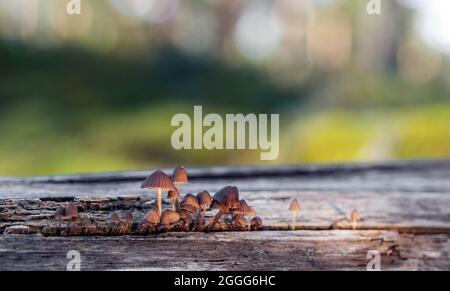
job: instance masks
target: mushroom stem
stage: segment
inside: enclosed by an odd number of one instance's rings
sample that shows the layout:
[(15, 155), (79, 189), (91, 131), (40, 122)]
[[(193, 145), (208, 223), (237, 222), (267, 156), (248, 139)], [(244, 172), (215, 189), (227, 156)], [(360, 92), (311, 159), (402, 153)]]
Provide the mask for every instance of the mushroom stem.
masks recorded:
[(175, 199), (171, 199), (171, 207), (172, 211), (175, 211)]
[(201, 208), (196, 219), (196, 221), (194, 229), (195, 229), (199, 230), (200, 226), (203, 221), (205, 209), (205, 207), (201, 207)]
[(161, 188), (157, 188), (157, 201), (158, 209), (160, 213), (161, 215), (162, 213), (162, 201)]
[(355, 230), (357, 225), (357, 221), (355, 220), (352, 221), (352, 226), (353, 230)]
[(217, 214), (215, 215), (213, 220), (207, 229), (207, 231), (209, 231), (213, 230), (214, 227), (217, 223), (223, 214), (222, 210), (219, 210)]
[(294, 210), (292, 213), (292, 219), (291, 230), (295, 230), (295, 223), (296, 217), (296, 213)]

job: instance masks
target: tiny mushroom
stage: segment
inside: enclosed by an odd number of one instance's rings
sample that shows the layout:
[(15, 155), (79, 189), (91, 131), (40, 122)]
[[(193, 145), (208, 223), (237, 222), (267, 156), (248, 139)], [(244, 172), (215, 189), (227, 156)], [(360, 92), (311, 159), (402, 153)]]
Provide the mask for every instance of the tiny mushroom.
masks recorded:
[(167, 200), (168, 198), (171, 202), (171, 207), (174, 212), (176, 209), (175, 205), (176, 201), (178, 203), (181, 198), (178, 190), (176, 188), (172, 190), (170, 190), (168, 191)]
[[(250, 217), (254, 216), (256, 214), (253, 208), (249, 206), (245, 200), (240, 200), (240, 206), (239, 211), (242, 215), (246, 215)], [(248, 228), (250, 231), (250, 223), (248, 223)]]
[(357, 222), (361, 220), (361, 218), (360, 214), (358, 210), (353, 210), (351, 214), (352, 227), (354, 231), (355, 230), (357, 225)]
[(300, 204), (297, 199), (294, 199), (291, 203), (289, 210), (292, 212), (292, 220), (291, 229), (294, 230), (295, 230), (295, 224), (296, 216), (297, 212), (301, 210), (301, 208)]
[(151, 225), (155, 225), (159, 223), (160, 221), (161, 216), (158, 209), (156, 207), (152, 207), (146, 214), (144, 217), (144, 222), (149, 224)]
[(179, 213), (181, 218), (186, 219), (187, 221), (187, 219), (191, 220), (192, 215), (193, 217), (193, 212), (190, 211), (186, 209), (180, 209)]
[(180, 216), (180, 222), (182, 223), (183, 229), (187, 231), (191, 229), (191, 225), (193, 224), (193, 219), (190, 213), (189, 212), (185, 212), (182, 210), (179, 212)]
[(256, 216), (251, 220), (250, 226), (251, 224), (251, 229), (257, 230), (261, 228), (263, 223), (262, 224), (262, 219), (260, 217)]
[(244, 215), (248, 215), (252, 213), (253, 211), (252, 207), (251, 209), (250, 207), (245, 200), (240, 200), (240, 205), (238, 210), (239, 212), (240, 213)]
[(196, 210), (200, 208), (200, 205), (198, 200), (197, 197), (190, 193), (188, 193), (182, 200), (180, 204), (181, 209), (182, 208), (186, 205), (189, 205), (195, 208)]
[(231, 213), (239, 208), (240, 203), (239, 202), (239, 192), (236, 186), (226, 186), (217, 192), (213, 197), (213, 201), (210, 207), (213, 209), (219, 209), (218, 213), (214, 216), (213, 220), (209, 226), (207, 231), (211, 231), (224, 213), (226, 214)]
[(172, 179), (173, 183), (179, 188), (181, 184), (187, 184), (188, 182), (188, 177), (185, 168), (181, 166), (177, 166), (174, 170), (173, 172)]
[(65, 217), (66, 217), (72, 220), (76, 220), (78, 217), (78, 209), (75, 203), (73, 202), (71, 202), (66, 206), (65, 211)]
[(118, 214), (114, 213), (112, 213), (109, 218), (109, 222), (113, 224), (120, 224), (121, 222), (121, 220)]
[(196, 196), (199, 204), (202, 211), (206, 210), (207, 207), (211, 204), (212, 200), (212, 198), (209, 192), (207, 191), (201, 191), (203, 192), (199, 192)]
[(162, 213), (161, 217), (160, 224), (163, 229), (170, 229), (172, 225), (179, 223), (181, 218), (178, 212), (170, 210), (166, 210)]
[(157, 193), (157, 201), (158, 209), (161, 214), (162, 210), (162, 200), (161, 191), (164, 190), (173, 190), (174, 186), (172, 181), (165, 173), (160, 170), (157, 170), (148, 177), (143, 183), (141, 187), (142, 188), (148, 188), (155, 189)]
[(95, 230), (95, 226), (92, 223), (91, 219), (89, 218), (84, 218), (82, 221), (83, 233), (86, 234), (91, 234), (92, 231)]
[[(183, 198), (183, 199), (180, 204), (180, 211), (187, 211), (192, 214), (190, 215), (187, 216), (191, 216), (195, 215), (200, 207), (197, 197), (190, 193)], [(187, 215), (183, 213), (183, 217)], [(195, 223), (194, 226), (195, 228)]]
[(92, 222), (90, 218), (84, 218), (82, 221), (83, 228), (84, 227), (90, 227), (92, 226)]
[(124, 227), (123, 227), (125, 232), (131, 230), (133, 223), (133, 216), (131, 212), (127, 211), (122, 217), (122, 221), (124, 222)]
[(211, 204), (212, 200), (210, 193), (206, 191), (202, 191), (196, 195), (198, 202), (200, 206), (200, 210), (197, 217), (196, 222), (196, 228), (200, 227), (201, 223), (202, 224), (206, 208)]
[(240, 214), (237, 214), (233, 216), (232, 224), (239, 228), (246, 228), (248, 222), (244, 216), (244, 215)]
[(197, 208), (194, 207), (194, 206), (187, 204), (183, 204), (185, 205), (182, 205), (180, 209), (180, 213), (183, 212), (189, 213), (188, 214), (188, 216), (193, 216), (197, 212)]
[(58, 221), (58, 227), (61, 227), (61, 220), (63, 220), (65, 216), (65, 208), (62, 206), (58, 206), (55, 212), (55, 217)]

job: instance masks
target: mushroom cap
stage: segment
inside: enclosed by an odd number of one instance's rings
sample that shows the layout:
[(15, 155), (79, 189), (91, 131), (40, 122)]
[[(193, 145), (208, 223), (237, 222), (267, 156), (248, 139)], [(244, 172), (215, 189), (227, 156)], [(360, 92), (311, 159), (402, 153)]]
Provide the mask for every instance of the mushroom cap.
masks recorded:
[(158, 209), (155, 206), (148, 211), (144, 217), (144, 221), (150, 224), (158, 224), (160, 221), (161, 216)]
[(65, 211), (65, 215), (66, 217), (70, 217), (75, 218), (73, 217), (78, 217), (78, 209), (75, 203), (73, 202), (71, 202), (66, 206)]
[(128, 223), (132, 222), (133, 220), (133, 216), (131, 212), (128, 211), (123, 215), (122, 220)]
[(162, 225), (169, 225), (180, 221), (181, 218), (178, 212), (170, 210), (166, 210), (162, 213), (160, 223)]
[(213, 200), (215, 200), (221, 204), (224, 208), (229, 209), (239, 209), (239, 192), (236, 186), (227, 186), (215, 193), (214, 197), (213, 195)]
[(351, 214), (351, 220), (353, 221), (357, 221), (361, 220), (361, 218), (360, 214), (358, 210), (353, 210)]
[(251, 227), (258, 229), (261, 227), (262, 227), (263, 223), (261, 218), (257, 216), (255, 217), (251, 220)]
[(116, 223), (120, 223), (121, 221), (121, 220), (118, 214), (114, 213), (113, 212), (109, 218), (110, 222)]
[(255, 211), (249, 206), (248, 205), (245, 200), (240, 200), (240, 206), (239, 210), (240, 212), (245, 214), (248, 215)]
[(241, 214), (237, 214), (233, 216), (233, 218), (232, 223), (239, 226), (245, 226), (247, 223), (247, 221), (245, 217)]
[(249, 206), (250, 210), (247, 214), (246, 212), (245, 215), (252, 216), (250, 217), (256, 216), (256, 212), (252, 206)]
[(200, 206), (207, 206), (211, 204), (212, 200), (212, 198), (209, 192), (205, 191), (201, 191), (203, 192), (199, 192), (196, 196), (198, 200), (198, 202)]
[(190, 212), (191, 214), (195, 214), (196, 213), (198, 208), (195, 208), (194, 206), (187, 204), (185, 204), (180, 206), (180, 210), (182, 210)]
[(197, 209), (200, 207), (199, 202), (197, 198), (197, 197), (190, 193), (188, 193), (182, 200), (180, 204), (180, 206), (182, 209), (184, 205), (190, 205), (195, 208)]
[(194, 213), (186, 209), (180, 209), (179, 214), (181, 218), (185, 219), (185, 220), (193, 215), (194, 215)]
[(146, 179), (141, 186), (141, 188), (147, 188), (168, 190), (172, 190), (175, 188), (173, 183), (171, 179), (165, 173), (160, 170), (158, 170), (154, 172), (148, 177)]
[(174, 190), (169, 190), (168, 192), (167, 199), (174, 200), (179, 200), (181, 198), (178, 190), (176, 189), (172, 189)]
[(223, 213), (224, 211), (225, 210), (223, 205), (219, 202), (217, 200), (213, 200), (210, 205), (210, 208), (213, 209), (218, 209), (222, 211)]
[(172, 177), (172, 179), (173, 183), (178, 184), (184, 184), (188, 183), (188, 177), (185, 168), (181, 166), (177, 166), (174, 170)]
[(297, 212), (301, 210), (301, 208), (300, 204), (297, 199), (293, 199), (295, 200), (292, 200), (289, 210), (293, 212)]
[(90, 218), (84, 218), (82, 221), (83, 228), (84, 227), (90, 227), (92, 226), (92, 222)]

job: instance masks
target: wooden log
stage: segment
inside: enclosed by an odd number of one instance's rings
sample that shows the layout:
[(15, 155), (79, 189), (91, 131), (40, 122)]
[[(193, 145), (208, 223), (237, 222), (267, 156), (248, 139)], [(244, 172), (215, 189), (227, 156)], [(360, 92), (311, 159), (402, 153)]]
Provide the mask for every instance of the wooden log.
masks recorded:
[[(417, 269), (422, 270), (449, 270), (450, 197), (450, 161), (425, 161), (396, 163), (334, 166), (224, 167), (188, 170), (191, 183), (184, 186), (182, 191), (195, 193), (205, 190), (213, 193), (226, 185), (236, 185), (240, 191), (240, 197), (248, 202), (263, 220), (263, 231), (222, 231), (231, 229), (222, 222), (212, 233), (186, 232), (140, 235), (137, 225), (154, 202), (154, 193), (139, 189), (140, 182), (152, 171), (23, 178), (0, 178), (0, 233), (6, 233), (0, 236), (0, 260), (4, 263), (0, 269), (42, 269), (59, 270), (67, 265), (66, 252), (71, 248), (80, 250), (85, 256), (84, 269), (190, 269), (194, 270), (217, 269), (235, 270), (246, 269), (267, 269), (308, 270), (319, 269), (360, 270), (365, 268), (367, 251), (373, 249), (381, 251), (383, 268), (389, 270)], [(76, 228), (66, 231), (67, 221), (60, 228), (54, 214), (57, 206), (68, 202), (75, 200), (82, 218), (90, 217), (96, 226), (90, 229)], [(107, 218), (114, 212), (121, 215), (126, 211), (133, 212), (134, 226), (128, 231), (111, 228)], [(290, 221), (289, 204), (295, 197), (302, 203), (302, 210), (298, 215), (296, 231), (288, 231)], [(358, 209), (362, 218), (353, 232), (349, 216), (353, 209)], [(214, 213), (207, 211), (207, 222)], [(65, 238), (59, 235), (74, 235)], [(197, 245), (206, 247), (203, 251)]]
[(68, 262), (66, 255), (69, 250), (76, 250), (81, 253), (81, 270), (259, 270), (365, 270), (368, 262), (367, 251), (374, 250), (381, 252), (381, 270), (448, 270), (450, 266), (450, 244), (447, 235), (414, 235), (385, 231), (353, 231), (339, 230), (337, 231), (270, 231), (248, 232), (182, 233), (169, 233), (143, 237), (133, 236), (124, 236), (119, 239), (115, 237), (70, 237), (66, 238), (56, 237), (46, 238), (39, 236), (10, 235), (0, 237), (0, 270), (65, 270)]

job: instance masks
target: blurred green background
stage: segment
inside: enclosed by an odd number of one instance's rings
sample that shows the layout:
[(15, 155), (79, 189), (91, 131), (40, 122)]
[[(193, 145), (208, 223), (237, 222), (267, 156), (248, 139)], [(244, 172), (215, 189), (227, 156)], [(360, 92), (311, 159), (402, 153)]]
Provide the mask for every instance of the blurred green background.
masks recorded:
[(281, 124), (280, 156), (273, 164), (289, 163), (382, 161), (386, 160), (450, 158), (450, 6), (449, 1), (381, 0), (381, 15), (369, 15), (366, 11), (367, 1), (339, 0), (256, 0), (202, 0), (198, 1), (158, 0), (81, 0), (81, 15), (67, 15), (66, 0), (0, 0), (0, 175), (40, 175), (62, 173), (122, 170), (159, 166), (263, 163), (259, 159), (259, 151), (174, 151), (170, 144), (172, 115), (181, 112), (192, 113), (194, 105), (203, 105), (204, 113), (280, 113)]

